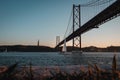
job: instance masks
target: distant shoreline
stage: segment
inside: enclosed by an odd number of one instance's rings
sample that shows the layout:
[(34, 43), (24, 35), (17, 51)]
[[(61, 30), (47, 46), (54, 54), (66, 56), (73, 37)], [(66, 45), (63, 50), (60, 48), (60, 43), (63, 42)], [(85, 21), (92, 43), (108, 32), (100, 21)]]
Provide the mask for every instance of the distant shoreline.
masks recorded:
[[(47, 46), (40, 46), (26, 45), (2, 45), (4, 46), (0, 46), (0, 52), (6, 52), (4, 51), (9, 52), (55, 52), (60, 51), (58, 52), (62, 51), (62, 47), (57, 48), (57, 49)], [(83, 47), (82, 50), (84, 52), (120, 52), (120, 46), (109, 46), (105, 48), (101, 48), (93, 46), (88, 46), (90, 47)], [(67, 51), (70, 52), (72, 51), (72, 47), (71, 46), (67, 46)], [(77, 47), (75, 47), (75, 50), (79, 50), (79, 48)]]

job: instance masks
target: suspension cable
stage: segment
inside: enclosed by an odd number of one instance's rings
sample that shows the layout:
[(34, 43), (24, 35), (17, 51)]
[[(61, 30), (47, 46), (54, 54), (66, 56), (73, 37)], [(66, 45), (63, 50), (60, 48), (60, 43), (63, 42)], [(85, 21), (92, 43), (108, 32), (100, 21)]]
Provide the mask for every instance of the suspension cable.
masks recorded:
[(89, 7), (102, 5), (112, 1), (115, 1), (113, 0), (94, 0), (93, 2), (93, 0), (85, 4), (81, 4), (81, 7)]
[(66, 35), (69, 28), (70, 22), (72, 18), (72, 9), (71, 11), (68, 23), (66, 31), (64, 35), (64, 40), (66, 37)]
[[(90, 7), (102, 5), (108, 3), (112, 2), (110, 1), (116, 1), (114, 0), (92, 0), (84, 4), (81, 4), (81, 7)], [(70, 17), (69, 18), (67, 27), (63, 38), (64, 39), (67, 37), (67, 33), (69, 29), (69, 27), (72, 27), (70, 26), (70, 22), (72, 18), (72, 11), (71, 9)], [(71, 33), (72, 28), (70, 30), (70, 32), (68, 34), (69, 36)]]

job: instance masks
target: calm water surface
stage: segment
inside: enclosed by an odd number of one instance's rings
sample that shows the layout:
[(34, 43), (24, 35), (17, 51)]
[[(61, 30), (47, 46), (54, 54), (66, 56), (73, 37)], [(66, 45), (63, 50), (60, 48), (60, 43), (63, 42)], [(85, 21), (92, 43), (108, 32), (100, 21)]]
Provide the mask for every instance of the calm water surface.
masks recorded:
[[(102, 64), (108, 64), (108, 65), (112, 64), (112, 60), (114, 53), (114, 52), (109, 53), (111, 52), (84, 52), (83, 54), (79, 55), (73, 54), (69, 55), (65, 55), (61, 54), (58, 52), (11, 52), (3, 53), (4, 52), (0, 53), (0, 66), (2, 66), (7, 65), (7, 66), (12, 64), (16, 62), (19, 62), (19, 65), (29, 65), (30, 61), (32, 64), (32, 65), (37, 66), (64, 66), (68, 65), (66, 66), (71, 65), (86, 65), (89, 63), (95, 64), (93, 63)], [(117, 56), (117, 64), (120, 64), (120, 53), (115, 53)]]

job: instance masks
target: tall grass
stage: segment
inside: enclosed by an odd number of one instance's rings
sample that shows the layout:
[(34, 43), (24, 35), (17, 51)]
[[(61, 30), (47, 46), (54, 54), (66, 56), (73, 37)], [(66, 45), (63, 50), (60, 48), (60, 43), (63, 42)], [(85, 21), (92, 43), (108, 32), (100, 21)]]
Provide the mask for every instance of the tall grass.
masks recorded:
[(8, 69), (0, 74), (0, 80), (15, 80), (16, 79), (15, 76), (17, 72), (17, 70), (15, 70), (18, 64), (19, 63), (16, 63), (8, 67)]

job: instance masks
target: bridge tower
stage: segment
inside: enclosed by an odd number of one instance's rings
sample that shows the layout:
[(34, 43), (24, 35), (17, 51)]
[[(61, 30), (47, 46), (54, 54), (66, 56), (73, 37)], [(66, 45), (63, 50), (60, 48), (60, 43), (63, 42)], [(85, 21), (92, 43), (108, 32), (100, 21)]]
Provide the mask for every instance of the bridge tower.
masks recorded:
[[(73, 3), (73, 34), (75, 30), (76, 32), (76, 28), (77, 30), (80, 26), (81, 28), (81, 18), (80, 14), (81, 16), (80, 11), (80, 5), (74, 5)], [(79, 47), (79, 50), (81, 50), (81, 33), (78, 37), (74, 38), (73, 39), (72, 45), (73, 49), (74, 51), (75, 49), (75, 47)]]

